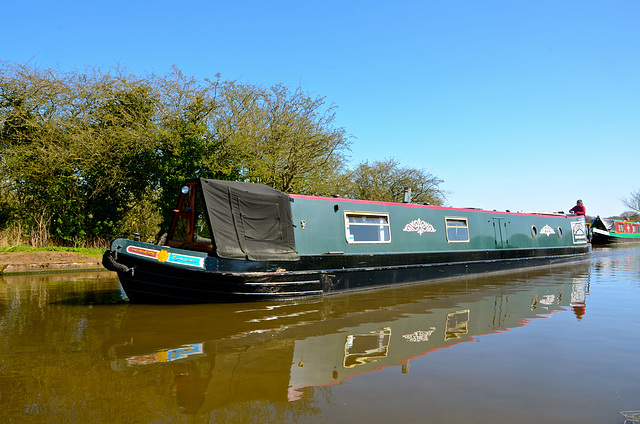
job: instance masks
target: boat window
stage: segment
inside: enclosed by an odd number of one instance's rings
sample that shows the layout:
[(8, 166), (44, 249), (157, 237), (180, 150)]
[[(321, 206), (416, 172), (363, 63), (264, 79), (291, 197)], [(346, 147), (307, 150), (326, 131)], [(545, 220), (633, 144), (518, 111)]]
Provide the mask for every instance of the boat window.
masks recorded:
[(469, 234), (467, 218), (445, 218), (446, 224), (446, 228), (447, 238), (448, 242), (469, 242)]
[(185, 242), (189, 240), (188, 239), (189, 219), (184, 218), (178, 215), (175, 225), (174, 231), (171, 239), (175, 241)]
[(562, 229), (563, 228), (559, 227), (557, 229), (557, 234), (559, 238), (562, 238), (563, 234)]
[(382, 358), (387, 357), (388, 353), (391, 334), (391, 330), (388, 326), (382, 329), (363, 334), (348, 335), (345, 342), (343, 365), (344, 368), (353, 368), (357, 366), (379, 361)]
[(345, 223), (346, 239), (348, 243), (390, 243), (390, 231), (389, 218), (388, 214), (377, 214), (357, 212), (345, 212)]
[(182, 188), (182, 194), (178, 204), (178, 208), (175, 210), (174, 221), (170, 230), (168, 244), (171, 246), (181, 246), (190, 245), (199, 249), (206, 248), (210, 248), (212, 243), (212, 238), (207, 216), (207, 212), (202, 194), (200, 190), (196, 190), (195, 184), (189, 184)]
[(531, 229), (531, 233), (534, 239), (535, 238), (536, 238), (538, 234), (538, 233), (537, 229), (535, 225), (532, 225)]
[(198, 243), (211, 243), (211, 233), (207, 218), (206, 210), (202, 196), (202, 194), (198, 192), (196, 196), (195, 203), (195, 214), (196, 220), (194, 228), (194, 238), (193, 242)]
[(468, 325), (470, 313), (470, 309), (462, 310), (450, 313), (447, 316), (445, 327), (445, 340), (460, 339), (463, 335), (468, 334)]

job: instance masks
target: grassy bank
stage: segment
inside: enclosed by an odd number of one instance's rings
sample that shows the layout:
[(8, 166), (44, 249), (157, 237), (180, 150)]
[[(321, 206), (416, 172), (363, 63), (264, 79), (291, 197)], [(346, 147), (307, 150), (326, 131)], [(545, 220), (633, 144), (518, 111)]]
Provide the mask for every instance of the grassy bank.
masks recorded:
[(0, 253), (21, 253), (44, 252), (69, 252), (92, 256), (95, 255), (102, 255), (106, 249), (96, 248), (84, 248), (62, 247), (48, 246), (50, 247), (37, 247), (22, 245), (16, 245), (14, 246), (0, 246)]

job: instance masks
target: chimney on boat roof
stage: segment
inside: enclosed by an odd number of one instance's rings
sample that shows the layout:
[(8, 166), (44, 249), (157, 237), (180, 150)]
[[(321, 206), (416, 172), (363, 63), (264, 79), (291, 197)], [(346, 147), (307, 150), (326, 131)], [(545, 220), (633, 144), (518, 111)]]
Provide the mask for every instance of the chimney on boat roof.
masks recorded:
[(405, 187), (404, 190), (404, 196), (403, 203), (410, 203), (411, 201), (411, 188), (409, 187)]

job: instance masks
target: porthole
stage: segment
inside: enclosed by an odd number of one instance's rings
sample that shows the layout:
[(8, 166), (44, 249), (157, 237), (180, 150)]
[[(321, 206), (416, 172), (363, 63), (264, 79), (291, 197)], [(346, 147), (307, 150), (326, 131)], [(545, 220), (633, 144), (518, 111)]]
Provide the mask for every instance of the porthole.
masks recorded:
[(562, 238), (563, 234), (562, 229), (563, 228), (559, 227), (557, 229), (557, 234), (559, 238)]
[(535, 225), (532, 225), (531, 229), (531, 233), (534, 239), (535, 238), (536, 238), (538, 234), (538, 233), (537, 229)]

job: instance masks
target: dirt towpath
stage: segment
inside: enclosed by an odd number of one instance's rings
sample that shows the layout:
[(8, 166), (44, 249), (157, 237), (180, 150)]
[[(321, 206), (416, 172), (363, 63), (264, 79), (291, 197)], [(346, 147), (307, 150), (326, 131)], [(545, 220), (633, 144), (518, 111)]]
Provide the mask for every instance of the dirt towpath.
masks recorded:
[(102, 258), (100, 254), (90, 255), (73, 252), (47, 251), (38, 251), (36, 252), (20, 252), (0, 253), (0, 275), (45, 272), (78, 271), (83, 270), (92, 270), (92, 271), (104, 269), (101, 262)]

